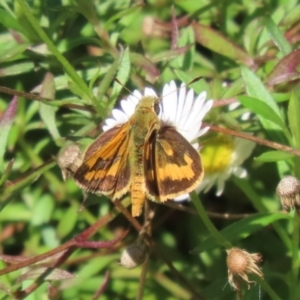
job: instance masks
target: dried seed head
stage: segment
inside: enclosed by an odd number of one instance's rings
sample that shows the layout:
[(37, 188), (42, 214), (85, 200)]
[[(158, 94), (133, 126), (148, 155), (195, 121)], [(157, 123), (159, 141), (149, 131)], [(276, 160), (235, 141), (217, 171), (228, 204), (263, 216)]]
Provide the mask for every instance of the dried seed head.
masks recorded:
[(285, 210), (289, 212), (291, 209), (296, 208), (296, 209), (299, 214), (300, 208), (300, 182), (296, 177), (292, 176), (284, 176), (286, 177), (282, 178), (277, 187), (276, 191), (278, 195), (280, 198), (282, 205)]
[(229, 283), (236, 290), (240, 288), (236, 284), (236, 276), (241, 277), (247, 284), (250, 289), (250, 284), (255, 281), (249, 281), (247, 274), (253, 273), (257, 275), (263, 279), (263, 274), (257, 264), (262, 261), (262, 257), (259, 253), (255, 253), (251, 254), (241, 249), (237, 248), (233, 248), (226, 251), (228, 255), (227, 257), (228, 279)]
[(68, 145), (62, 149), (58, 155), (58, 159), (57, 160), (58, 164), (62, 171), (62, 175), (64, 180), (73, 175), (81, 164), (82, 163), (81, 156), (81, 152), (79, 146), (76, 144), (70, 144), (72, 145)]
[(128, 269), (133, 269), (142, 264), (145, 262), (147, 255), (147, 250), (146, 246), (142, 243), (141, 242), (137, 242), (127, 247), (123, 252), (119, 261), (119, 264)]

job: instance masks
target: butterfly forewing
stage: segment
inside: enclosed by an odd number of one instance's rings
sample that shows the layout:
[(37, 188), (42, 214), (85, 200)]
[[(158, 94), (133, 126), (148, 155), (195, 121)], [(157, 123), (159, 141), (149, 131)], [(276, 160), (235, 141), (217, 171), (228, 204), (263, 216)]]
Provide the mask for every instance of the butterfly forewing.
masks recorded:
[(152, 137), (151, 145), (148, 156), (149, 160), (146, 163), (146, 174), (153, 174), (147, 177), (147, 193), (149, 199), (157, 201), (164, 201), (174, 198), (191, 191), (201, 182), (204, 174), (202, 165), (199, 153), (195, 150), (189, 142), (172, 126), (162, 125), (158, 132)]
[(115, 127), (105, 132), (89, 146), (84, 156), (83, 162), (74, 175), (75, 180), (80, 187), (90, 192), (99, 193), (107, 195), (114, 195), (119, 197), (129, 191), (130, 169), (128, 163), (128, 140), (129, 134), (127, 128), (129, 127), (124, 125), (119, 127)]

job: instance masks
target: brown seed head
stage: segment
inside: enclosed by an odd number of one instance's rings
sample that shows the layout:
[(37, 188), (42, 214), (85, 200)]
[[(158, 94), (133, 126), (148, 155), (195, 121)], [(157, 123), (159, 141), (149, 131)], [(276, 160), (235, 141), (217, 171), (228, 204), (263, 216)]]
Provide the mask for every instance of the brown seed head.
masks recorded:
[(261, 262), (262, 258), (259, 253), (255, 253), (251, 254), (241, 249), (237, 248), (233, 248), (226, 251), (228, 255), (227, 257), (228, 279), (231, 286), (235, 289), (239, 289), (237, 285), (236, 277), (239, 277), (246, 281), (248, 285), (248, 289), (250, 288), (250, 284), (254, 282), (249, 280), (247, 274), (253, 273), (257, 275), (262, 278), (263, 274), (257, 264)]
[(66, 179), (74, 174), (82, 162), (81, 159), (81, 152), (79, 146), (76, 144), (72, 144), (63, 148), (60, 152), (58, 156), (57, 162), (62, 171), (63, 179), (66, 180)]
[(286, 177), (282, 178), (277, 187), (276, 191), (278, 195), (280, 198), (282, 205), (285, 210), (289, 212), (291, 209), (295, 208), (299, 213), (300, 207), (300, 182), (296, 177), (292, 176), (284, 176)]
[(127, 247), (123, 252), (119, 261), (119, 264), (128, 269), (133, 269), (140, 265), (144, 263), (147, 256), (147, 249), (145, 245), (139, 242), (140, 243), (135, 243)]

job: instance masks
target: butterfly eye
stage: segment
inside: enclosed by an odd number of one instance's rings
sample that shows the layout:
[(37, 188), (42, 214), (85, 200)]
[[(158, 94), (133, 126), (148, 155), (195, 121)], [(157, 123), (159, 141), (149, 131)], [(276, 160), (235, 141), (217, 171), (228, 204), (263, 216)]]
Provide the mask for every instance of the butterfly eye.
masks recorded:
[(154, 110), (157, 115), (160, 113), (160, 108), (159, 103), (157, 100), (154, 104)]

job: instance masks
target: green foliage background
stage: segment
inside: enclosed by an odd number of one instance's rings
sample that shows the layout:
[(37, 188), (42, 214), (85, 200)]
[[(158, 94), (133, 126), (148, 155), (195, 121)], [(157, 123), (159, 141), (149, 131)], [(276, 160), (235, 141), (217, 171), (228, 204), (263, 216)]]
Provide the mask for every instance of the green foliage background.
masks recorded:
[[(300, 145), (299, 99), (300, 93), (298, 83), (300, 6), (297, 1), (201, 1), (183, 0), (124, 1), (58, 0), (50, 1), (0, 0), (0, 85), (20, 91), (38, 93), (41, 97), (52, 99), (39, 101), (22, 97), (15, 102), (4, 91), (0, 95), (0, 169), (1, 173), (0, 214), (0, 251), (4, 255), (34, 256), (55, 248), (70, 240), (108, 213), (113, 207), (107, 198), (90, 195), (81, 210), (84, 195), (71, 179), (63, 182), (61, 172), (56, 163), (56, 156), (61, 148), (70, 142), (79, 141), (86, 144), (100, 132), (101, 121), (109, 116), (112, 109), (127, 92), (114, 80), (115, 76), (131, 90), (152, 86), (159, 92), (164, 84), (172, 79), (187, 83), (199, 76), (204, 77), (192, 85), (197, 93), (206, 90), (209, 98), (216, 100), (237, 99), (242, 103), (239, 109), (231, 112), (225, 106), (216, 106), (205, 120), (209, 123), (242, 132), (298, 149)], [(150, 258), (143, 299), (235, 299), (236, 293), (227, 283), (226, 254), (225, 249), (233, 246), (262, 253), (264, 280), (250, 277), (259, 283), (248, 290), (245, 284), (239, 299), (299, 299), (299, 221), (296, 213), (284, 214), (277, 212), (282, 208), (275, 194), (276, 184), (286, 173), (300, 177), (299, 158), (283, 149), (272, 149), (258, 145), (247, 165), (249, 176), (247, 180), (233, 178), (227, 182), (223, 197), (215, 197), (214, 191), (200, 196), (202, 204), (195, 195), (189, 206), (196, 208), (197, 214), (190, 214), (162, 206), (157, 207), (157, 213), (153, 221), (153, 239), (195, 290), (197, 295), (170, 271), (162, 259), (153, 254)], [(103, 282), (106, 270), (110, 270), (110, 278), (101, 299), (135, 299), (139, 286), (140, 268), (128, 271), (117, 264), (122, 248), (134, 241), (138, 234), (132, 229), (130, 235), (111, 250), (79, 249), (59, 268), (75, 275), (73, 279), (66, 279), (66, 275), (55, 273), (46, 282), (26, 297), (29, 299), (55, 298), (51, 293), (52, 288), (61, 290), (60, 299), (91, 299)], [(10, 299), (19, 290), (30, 286), (40, 273), (26, 276), (24, 281), (18, 281), (24, 269), (0, 276), (0, 299)], [(93, 240), (112, 240), (128, 227), (128, 221), (120, 215), (94, 235)], [(205, 211), (246, 215), (240, 219), (213, 218), (209, 221)], [(251, 111), (254, 117), (250, 121), (241, 123), (239, 117), (244, 111)], [(176, 23), (178, 27), (178, 39), (172, 44), (172, 35), (176, 37)], [(7, 258), (0, 264), (1, 270), (7, 266)]]

